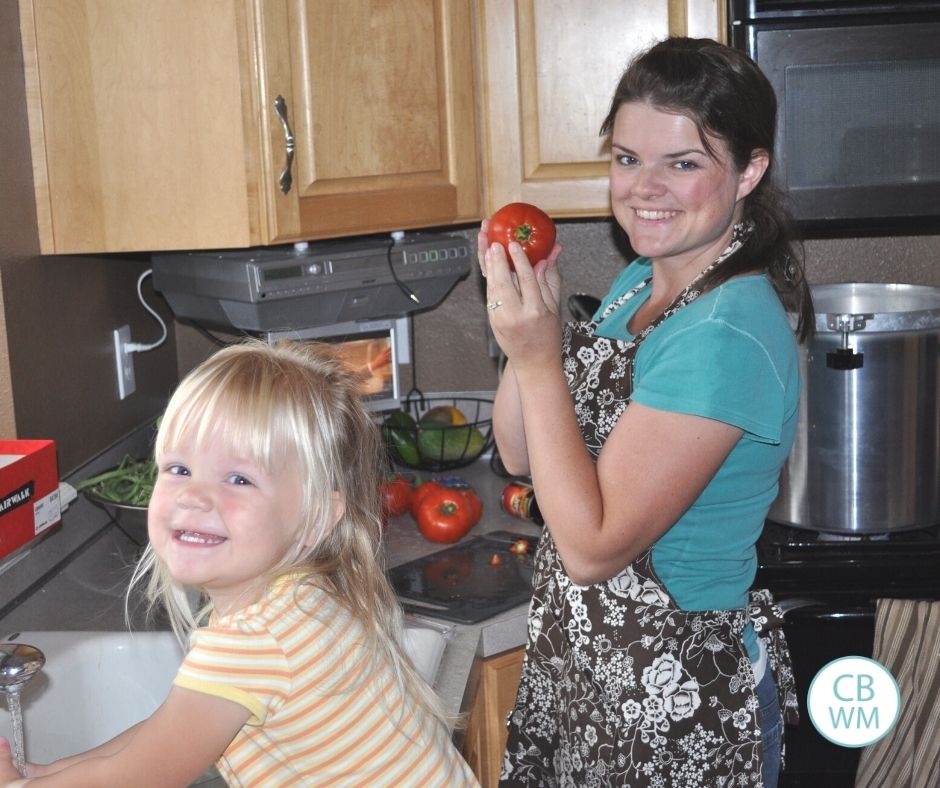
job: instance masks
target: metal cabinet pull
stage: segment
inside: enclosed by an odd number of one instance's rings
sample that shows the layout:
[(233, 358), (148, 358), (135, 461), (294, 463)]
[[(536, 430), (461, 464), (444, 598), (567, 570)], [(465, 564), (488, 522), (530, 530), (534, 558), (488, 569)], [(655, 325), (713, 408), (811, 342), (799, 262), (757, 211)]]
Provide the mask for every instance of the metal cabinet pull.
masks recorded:
[(280, 190), (286, 195), (290, 190), (292, 185), (292, 168), (295, 146), (295, 139), (287, 119), (287, 107), (285, 99), (279, 94), (274, 101), (274, 107), (283, 128), (285, 137), (285, 164), (279, 179)]

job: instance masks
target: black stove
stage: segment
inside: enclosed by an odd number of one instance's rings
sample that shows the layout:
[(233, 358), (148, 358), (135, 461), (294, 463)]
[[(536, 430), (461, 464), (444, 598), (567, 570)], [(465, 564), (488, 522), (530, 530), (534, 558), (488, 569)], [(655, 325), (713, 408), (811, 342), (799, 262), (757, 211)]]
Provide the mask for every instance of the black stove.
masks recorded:
[(778, 594), (821, 595), (828, 599), (868, 597), (933, 598), (940, 593), (940, 525), (927, 528), (867, 535), (825, 533), (797, 528), (768, 521), (758, 545), (759, 568), (756, 583), (770, 588)]
[(823, 666), (842, 655), (872, 656), (876, 600), (880, 598), (940, 599), (940, 525), (922, 529), (873, 534), (835, 534), (802, 529), (768, 521), (758, 545), (758, 571), (754, 586), (769, 588), (785, 612), (785, 630), (792, 657), (801, 707), (800, 725), (786, 729), (787, 764), (779, 788), (852, 788), (860, 750), (840, 747), (819, 736), (806, 714), (806, 694), (810, 681)]

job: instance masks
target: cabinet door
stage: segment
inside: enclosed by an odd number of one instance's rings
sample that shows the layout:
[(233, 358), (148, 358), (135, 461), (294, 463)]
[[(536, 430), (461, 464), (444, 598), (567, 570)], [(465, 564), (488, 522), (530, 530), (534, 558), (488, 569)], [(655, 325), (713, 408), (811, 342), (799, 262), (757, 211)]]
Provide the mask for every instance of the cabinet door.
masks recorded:
[[(267, 235), (272, 242), (476, 220), (481, 214), (474, 99), (472, 17), (468, 0), (256, 0), (256, 38), (258, 51), (260, 126), (264, 129), (262, 189), (267, 206)], [(290, 189), (280, 183), (287, 164), (285, 126), (274, 108), (279, 96), (284, 100), (287, 124), (295, 140)]]
[(464, 740), (463, 754), (484, 788), (493, 788), (497, 786), (508, 735), (506, 724), (509, 712), (515, 704), (525, 653), (524, 647), (485, 659), (482, 664), (479, 685), (473, 700)]
[(242, 64), (248, 49), (245, 0), (159, 0), (20, 0), (20, 16), (40, 244), (42, 253), (78, 253), (259, 244), (259, 206), (254, 190), (257, 137), (242, 102)]
[(536, 204), (554, 216), (608, 216), (608, 153), (598, 132), (618, 80), (629, 60), (639, 51), (668, 34), (718, 38), (722, 30), (723, 4), (718, 0), (515, 0), (480, 0), (481, 44), (484, 76), (482, 93), (485, 158), (486, 205), (488, 214), (507, 202), (522, 200)]

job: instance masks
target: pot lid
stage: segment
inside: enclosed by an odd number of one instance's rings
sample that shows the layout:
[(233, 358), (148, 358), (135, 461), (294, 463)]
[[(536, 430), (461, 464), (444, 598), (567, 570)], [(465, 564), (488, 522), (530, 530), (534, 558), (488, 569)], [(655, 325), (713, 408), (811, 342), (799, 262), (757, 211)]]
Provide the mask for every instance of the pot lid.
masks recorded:
[(892, 331), (916, 331), (940, 328), (940, 287), (907, 284), (877, 283), (834, 283), (810, 286), (816, 314), (816, 332), (851, 331), (883, 332)]

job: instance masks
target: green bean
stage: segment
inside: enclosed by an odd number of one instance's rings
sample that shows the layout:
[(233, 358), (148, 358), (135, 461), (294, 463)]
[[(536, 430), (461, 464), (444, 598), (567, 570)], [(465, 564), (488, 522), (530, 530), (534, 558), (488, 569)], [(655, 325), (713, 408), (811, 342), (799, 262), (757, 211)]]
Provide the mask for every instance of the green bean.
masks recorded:
[(152, 459), (142, 460), (125, 457), (117, 467), (93, 477), (83, 480), (74, 486), (77, 491), (87, 491), (104, 500), (114, 503), (135, 506), (146, 506), (152, 493), (157, 471)]

